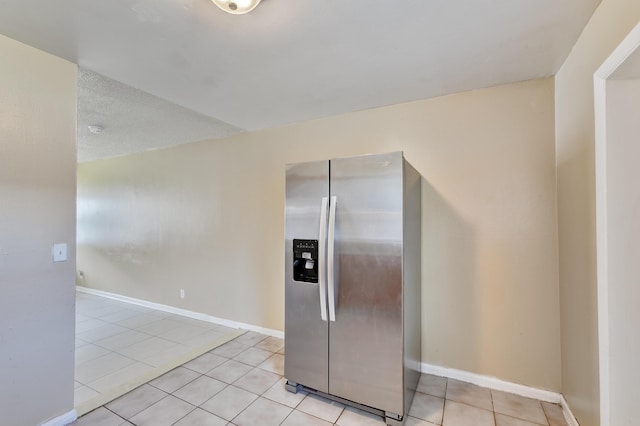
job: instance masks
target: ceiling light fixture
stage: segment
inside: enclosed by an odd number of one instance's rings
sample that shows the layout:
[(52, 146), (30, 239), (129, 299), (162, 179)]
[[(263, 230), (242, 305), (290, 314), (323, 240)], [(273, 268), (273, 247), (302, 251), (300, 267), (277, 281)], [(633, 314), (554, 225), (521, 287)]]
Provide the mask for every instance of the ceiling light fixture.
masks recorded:
[(98, 134), (102, 132), (104, 129), (102, 126), (98, 125), (89, 125), (88, 128), (89, 131), (94, 134)]
[(251, 11), (259, 4), (261, 0), (212, 0), (215, 5), (226, 12), (233, 14), (245, 14)]

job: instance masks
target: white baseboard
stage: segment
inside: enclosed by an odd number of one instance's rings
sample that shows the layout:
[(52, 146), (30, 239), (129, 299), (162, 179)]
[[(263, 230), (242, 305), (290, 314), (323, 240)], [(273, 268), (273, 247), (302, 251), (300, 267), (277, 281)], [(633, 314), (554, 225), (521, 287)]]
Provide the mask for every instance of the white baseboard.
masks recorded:
[(160, 304), (130, 297), (104, 291), (80, 286), (76, 286), (76, 290), (84, 293), (96, 295), (128, 303), (149, 308), (208, 322), (218, 324), (232, 328), (252, 331), (271, 336), (280, 338), (284, 338), (284, 332), (279, 330), (271, 329), (253, 325), (212, 316), (207, 314), (199, 313), (167, 305)]
[[(547, 402), (555, 403), (562, 406), (566, 420), (569, 426), (579, 426), (565, 398), (559, 393), (527, 386), (492, 377), (446, 367), (437, 366), (421, 362), (422, 373), (430, 374), (462, 381), (493, 389)], [(76, 286), (77, 291), (109, 298), (116, 300), (191, 318), (218, 324), (233, 328), (253, 331), (263, 334), (280, 338), (284, 338), (284, 332), (212, 316), (166, 305), (146, 301), (117, 294), (80, 286)], [(44, 424), (42, 426), (52, 426), (64, 425), (68, 423), (54, 423), (58, 418)], [(75, 409), (72, 418), (69, 423), (75, 420)]]
[(572, 412), (568, 403), (564, 397), (565, 396), (561, 395), (561, 403), (560, 403), (563, 408), (564, 415), (568, 425), (571, 426), (580, 426), (576, 418)]
[(494, 377), (482, 375), (461, 370), (421, 363), (422, 373), (445, 377), (500, 391), (506, 392), (542, 401), (558, 404), (562, 406), (565, 418), (570, 426), (579, 426), (575, 418), (562, 394), (546, 390), (531, 387), (507, 381)]
[(77, 418), (77, 414), (75, 409), (73, 409), (64, 414), (49, 420), (41, 424), (41, 426), (66, 426), (74, 422)]

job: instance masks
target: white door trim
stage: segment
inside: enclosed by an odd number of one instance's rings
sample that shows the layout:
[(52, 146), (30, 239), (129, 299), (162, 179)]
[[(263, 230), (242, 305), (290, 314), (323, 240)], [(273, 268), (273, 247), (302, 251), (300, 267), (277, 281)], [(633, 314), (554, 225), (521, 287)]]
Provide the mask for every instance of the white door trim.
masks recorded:
[(634, 28), (594, 74), (595, 141), (596, 205), (596, 229), (598, 316), (600, 399), (600, 426), (610, 426), (610, 370), (609, 347), (609, 297), (608, 262), (607, 195), (607, 135), (606, 82), (625, 60), (640, 47), (640, 22)]

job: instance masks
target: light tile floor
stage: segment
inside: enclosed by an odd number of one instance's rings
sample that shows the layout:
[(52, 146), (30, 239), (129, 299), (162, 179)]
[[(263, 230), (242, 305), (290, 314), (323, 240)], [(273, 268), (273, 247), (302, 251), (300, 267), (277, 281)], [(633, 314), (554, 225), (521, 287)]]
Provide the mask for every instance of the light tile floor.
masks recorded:
[[(121, 425), (186, 426), (220, 425), (257, 426), (281, 425), (286, 426), (320, 426), (333, 424), (343, 426), (379, 426), (385, 424), (382, 418), (305, 392), (294, 394), (285, 391), (283, 374), (284, 358), (283, 340), (249, 332), (183, 365), (78, 419), (75, 426), (117, 426)], [(488, 389), (450, 379), (423, 374), (405, 425), (410, 426), (430, 426), (434, 425), (455, 426), (566, 426), (561, 406)]]
[[(79, 412), (85, 412), (102, 404), (107, 395), (118, 396), (118, 389), (124, 389), (119, 395), (133, 388), (126, 383), (139, 384), (183, 363), (187, 359), (201, 354), (221, 343), (238, 335), (240, 331), (216, 324), (197, 320), (78, 291), (76, 295), (75, 401), (75, 405)], [(199, 371), (208, 371), (216, 361), (223, 362), (225, 358), (209, 355), (209, 359), (200, 366)], [(136, 378), (147, 378), (136, 382)]]

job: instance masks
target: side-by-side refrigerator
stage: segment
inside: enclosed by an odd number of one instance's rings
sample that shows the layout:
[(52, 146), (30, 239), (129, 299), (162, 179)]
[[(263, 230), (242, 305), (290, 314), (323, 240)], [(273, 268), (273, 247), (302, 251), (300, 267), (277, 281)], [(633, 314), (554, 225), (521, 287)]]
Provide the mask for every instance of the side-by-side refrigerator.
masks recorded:
[(285, 277), (285, 374), (288, 390), (295, 392), (303, 388), (385, 416), (389, 425), (401, 425), (412, 401), (419, 377), (421, 353), (421, 278), (420, 267), (421, 226), (420, 175), (404, 158), (402, 151), (288, 165), (286, 170)]

